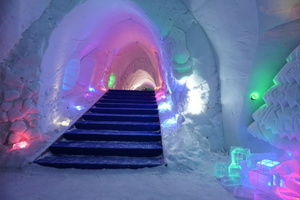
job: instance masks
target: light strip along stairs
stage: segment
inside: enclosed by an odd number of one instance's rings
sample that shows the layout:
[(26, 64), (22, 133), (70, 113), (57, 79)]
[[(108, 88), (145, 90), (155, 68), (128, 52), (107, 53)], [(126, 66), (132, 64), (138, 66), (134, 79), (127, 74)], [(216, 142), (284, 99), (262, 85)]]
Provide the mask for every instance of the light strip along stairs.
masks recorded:
[(161, 140), (160, 125), (157, 104), (154, 91), (109, 90), (80, 120), (75, 123), (75, 127), (64, 133), (62, 140), (53, 144), (49, 148), (49, 153), (34, 162), (40, 165), (61, 168), (99, 169), (108, 168), (118, 169), (121, 168), (130, 168), (134, 169), (146, 167), (154, 167), (164, 164), (163, 155), (163, 150)]

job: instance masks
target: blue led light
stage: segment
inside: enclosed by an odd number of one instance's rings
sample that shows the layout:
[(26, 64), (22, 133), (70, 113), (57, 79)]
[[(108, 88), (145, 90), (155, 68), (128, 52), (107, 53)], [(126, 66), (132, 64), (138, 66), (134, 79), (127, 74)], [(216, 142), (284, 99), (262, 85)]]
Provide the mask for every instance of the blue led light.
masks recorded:
[(95, 90), (95, 88), (91, 87), (89, 87), (89, 91), (92, 92), (96, 91)]
[(84, 109), (84, 107), (82, 106), (75, 106), (74, 105), (75, 109), (79, 110), (79, 111)]

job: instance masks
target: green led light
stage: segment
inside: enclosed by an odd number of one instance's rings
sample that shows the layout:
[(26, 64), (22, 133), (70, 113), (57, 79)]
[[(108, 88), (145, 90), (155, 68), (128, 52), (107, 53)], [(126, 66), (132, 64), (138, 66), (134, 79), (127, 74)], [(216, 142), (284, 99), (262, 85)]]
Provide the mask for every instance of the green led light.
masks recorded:
[(187, 58), (185, 54), (177, 54), (179, 55), (175, 55), (173, 58), (174, 61), (178, 64), (183, 64), (187, 62)]
[(253, 100), (257, 100), (259, 98), (259, 94), (256, 92), (254, 92), (250, 95), (250, 99)]
[(113, 73), (111, 73), (109, 78), (108, 85), (109, 88), (113, 88), (116, 80), (116, 75)]
[(240, 165), (238, 164), (231, 163), (229, 167), (228, 166), (228, 171), (229, 177), (236, 177), (240, 178), (241, 169), (242, 169)]
[(235, 165), (239, 165), (240, 161), (245, 160), (250, 156), (250, 149), (238, 147), (231, 147), (232, 149), (230, 153), (231, 159), (231, 164)]
[(273, 79), (274, 84), (273, 88), (274, 86), (278, 86), (279, 85), (279, 81), (278, 83), (277, 79)]
[(175, 68), (176, 72), (180, 74), (185, 73), (191, 70), (192, 68), (192, 66), (188, 65), (183, 67), (181, 66), (182, 67), (177, 67)]
[(232, 178), (233, 177), (240, 178), (240, 174), (241, 170), (242, 169), (240, 165), (240, 161), (247, 160), (247, 159), (250, 155), (250, 149), (237, 147), (232, 147), (231, 146), (232, 150), (230, 153), (231, 159), (231, 163), (229, 167), (228, 168), (228, 176)]

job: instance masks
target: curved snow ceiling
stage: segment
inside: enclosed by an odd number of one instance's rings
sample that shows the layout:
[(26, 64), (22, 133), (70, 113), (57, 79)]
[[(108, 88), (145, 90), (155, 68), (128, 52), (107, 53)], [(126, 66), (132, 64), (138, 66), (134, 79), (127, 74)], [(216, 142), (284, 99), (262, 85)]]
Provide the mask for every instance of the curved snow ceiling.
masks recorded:
[[(90, 93), (109, 89), (107, 88), (122, 89), (139, 89), (148, 88), (157, 89), (162, 87), (164, 82), (162, 75), (162, 67), (164, 64), (162, 53), (164, 53), (159, 45), (159, 33), (148, 18), (144, 15), (142, 10), (129, 1), (90, 0), (76, 7), (66, 15), (60, 24), (52, 33), (47, 50), (43, 58), (42, 67), (40, 98), (41, 106), (46, 118), (44, 122), (50, 126), (57, 121), (62, 121), (62, 116), (67, 112), (62, 111), (62, 107), (69, 109), (69, 106), (83, 109), (88, 106), (83, 105), (85, 101), (91, 102)], [(83, 98), (89, 96), (89, 100)]]

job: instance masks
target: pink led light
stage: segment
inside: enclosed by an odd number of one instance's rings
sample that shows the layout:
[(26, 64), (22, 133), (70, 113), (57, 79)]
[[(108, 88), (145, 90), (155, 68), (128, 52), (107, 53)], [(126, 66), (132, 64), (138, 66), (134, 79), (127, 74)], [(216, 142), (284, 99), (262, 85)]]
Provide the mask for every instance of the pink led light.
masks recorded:
[(281, 186), (277, 187), (276, 190), (276, 194), (280, 197), (287, 200), (293, 200), (297, 199), (300, 200), (300, 164), (299, 160), (295, 159), (291, 160), (288, 160), (275, 167), (272, 171), (276, 172), (280, 175), (282, 183)]
[(27, 148), (29, 144), (27, 143), (29, 142), (24, 141), (22, 142), (20, 142), (13, 144), (12, 149), (14, 150), (18, 149), (22, 149)]
[(160, 90), (162, 91), (158, 91), (155, 96), (157, 100), (161, 100), (166, 99), (166, 96), (164, 90)]
[(107, 91), (107, 88), (103, 87), (101, 87), (99, 88), (103, 91)]
[(288, 188), (278, 187), (276, 190), (276, 194), (283, 199), (288, 200), (299, 200), (300, 198), (299, 192), (298, 194), (294, 191)]

